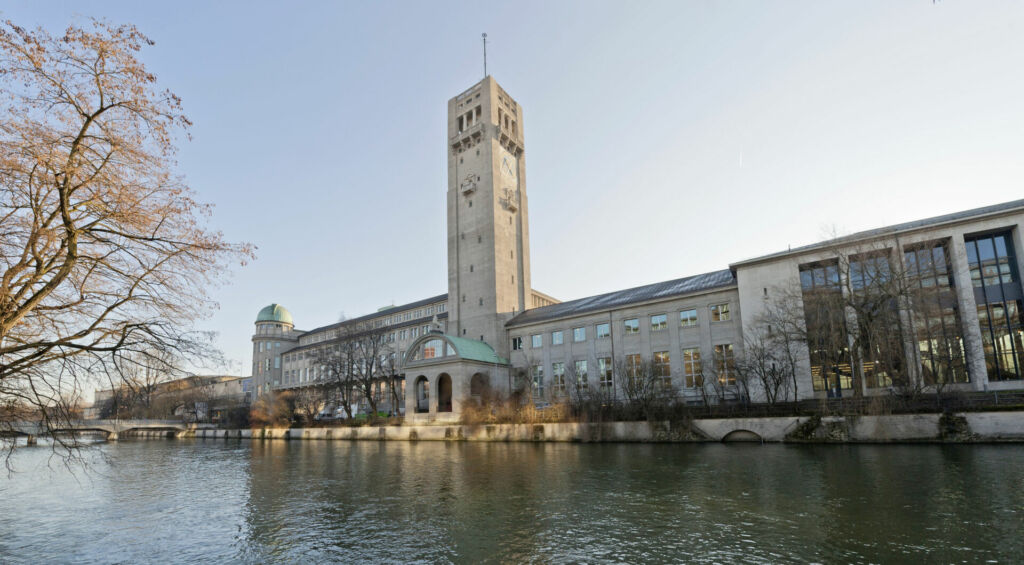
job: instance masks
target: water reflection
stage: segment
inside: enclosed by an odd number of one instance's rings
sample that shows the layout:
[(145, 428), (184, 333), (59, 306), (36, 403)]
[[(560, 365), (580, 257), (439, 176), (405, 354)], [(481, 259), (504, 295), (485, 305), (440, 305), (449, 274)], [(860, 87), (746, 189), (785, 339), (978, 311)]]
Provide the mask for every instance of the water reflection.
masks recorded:
[(59, 470), (45, 471), (45, 450), (19, 450), (17, 463), (37, 469), (0, 482), (0, 555), (15, 562), (64, 561), (93, 562), (291, 562), (374, 561), (467, 562), (684, 561), (691, 562), (840, 561), (854, 563), (906, 561), (1014, 561), (1024, 552), (1022, 510), (1024, 506), (1024, 446), (835, 446), (502, 444), (203, 440), (197, 441), (133, 441), (105, 446), (111, 461), (82, 482)]

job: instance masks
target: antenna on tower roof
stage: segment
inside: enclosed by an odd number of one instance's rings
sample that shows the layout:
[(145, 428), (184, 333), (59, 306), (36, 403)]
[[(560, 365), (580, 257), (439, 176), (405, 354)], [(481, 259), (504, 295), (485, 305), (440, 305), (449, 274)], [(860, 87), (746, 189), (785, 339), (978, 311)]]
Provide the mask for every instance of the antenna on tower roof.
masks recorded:
[(486, 48), (486, 44), (487, 34), (482, 32), (483, 48), (483, 53), (484, 75), (485, 79), (488, 76), (487, 71)]

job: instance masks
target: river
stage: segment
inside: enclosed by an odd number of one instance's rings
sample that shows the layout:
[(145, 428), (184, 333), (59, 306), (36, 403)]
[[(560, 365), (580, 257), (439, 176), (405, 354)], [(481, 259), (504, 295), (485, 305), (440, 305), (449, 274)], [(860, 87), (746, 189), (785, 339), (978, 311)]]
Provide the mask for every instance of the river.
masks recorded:
[(1024, 552), (1024, 445), (799, 446), (742, 444), (581, 444), (192, 440), (136, 440), (105, 444), (89, 455), (90, 467), (69, 471), (43, 446), (16, 450), (13, 461), (19, 472), (0, 479), (0, 563), (131, 563), (510, 562), (821, 562), (825, 563), (966, 562), (1021, 562)]

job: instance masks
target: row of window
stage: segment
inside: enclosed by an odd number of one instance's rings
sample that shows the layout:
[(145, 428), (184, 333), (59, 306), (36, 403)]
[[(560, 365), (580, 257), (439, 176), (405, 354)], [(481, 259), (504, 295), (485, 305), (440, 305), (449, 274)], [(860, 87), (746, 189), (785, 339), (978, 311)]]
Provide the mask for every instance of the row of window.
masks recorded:
[(256, 333), (257, 335), (278, 333), (280, 333), (274, 330), (286, 330), (283, 324), (275, 323), (272, 324), (264, 322), (257, 323)]
[(415, 319), (432, 316), (436, 313), (440, 314), (446, 311), (446, 303), (440, 303), (438, 304), (385, 317), (374, 321), (374, 327), (379, 327), (392, 325)]
[[(545, 379), (545, 366), (539, 364), (531, 366), (531, 382), (536, 396), (543, 397), (549, 384), (551, 392), (556, 395), (564, 395), (567, 390), (567, 367), (565, 362), (556, 362), (551, 364), (551, 378), (549, 383)], [(732, 386), (736, 385), (735, 360), (732, 344), (720, 344), (714, 346), (714, 374), (721, 385)], [(686, 388), (702, 387), (705, 381), (700, 348), (686, 348), (681, 351), (682, 361), (682, 385)], [(672, 385), (671, 355), (669, 351), (659, 351), (651, 353), (651, 375), (666, 389), (670, 389)], [(596, 359), (596, 374), (598, 386), (608, 389), (614, 388), (616, 370), (611, 357), (601, 357)], [(590, 386), (590, 375), (587, 360), (573, 360), (569, 368), (571, 372), (568, 384), (577, 386), (583, 390)], [(643, 360), (641, 354), (630, 354), (625, 356), (620, 378), (634, 378), (641, 370)]]
[(271, 351), (272, 347), (276, 349), (281, 347), (281, 342), (262, 342), (262, 341), (253, 346), (255, 347), (257, 352)]
[[(726, 322), (731, 320), (729, 303), (710, 305), (709, 310), (711, 322)], [(689, 309), (679, 312), (680, 327), (693, 327), (698, 325), (697, 309)], [(668, 314), (656, 314), (650, 316), (650, 331), (655, 332), (668, 330)], [(624, 335), (637, 335), (640, 331), (639, 317), (623, 320)], [(594, 325), (596, 339), (602, 339), (611, 337), (611, 325), (607, 322)], [(586, 342), (587, 327), (578, 327), (571, 330), (573, 342)], [(551, 331), (551, 345), (562, 345), (564, 341), (563, 330)], [(543, 334), (532, 334), (531, 339), (531, 348), (543, 348)], [(511, 340), (512, 350), (520, 350), (524, 349), (522, 336), (515, 336)]]

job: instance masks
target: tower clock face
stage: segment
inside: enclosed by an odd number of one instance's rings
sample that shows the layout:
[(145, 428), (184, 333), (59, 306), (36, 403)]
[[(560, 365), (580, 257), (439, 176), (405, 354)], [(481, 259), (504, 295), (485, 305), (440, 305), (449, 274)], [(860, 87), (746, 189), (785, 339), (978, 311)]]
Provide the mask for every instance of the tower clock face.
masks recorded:
[(505, 151), (502, 151), (502, 162), (500, 168), (502, 174), (506, 179), (514, 181), (517, 177), (517, 170), (518, 166), (516, 157)]

